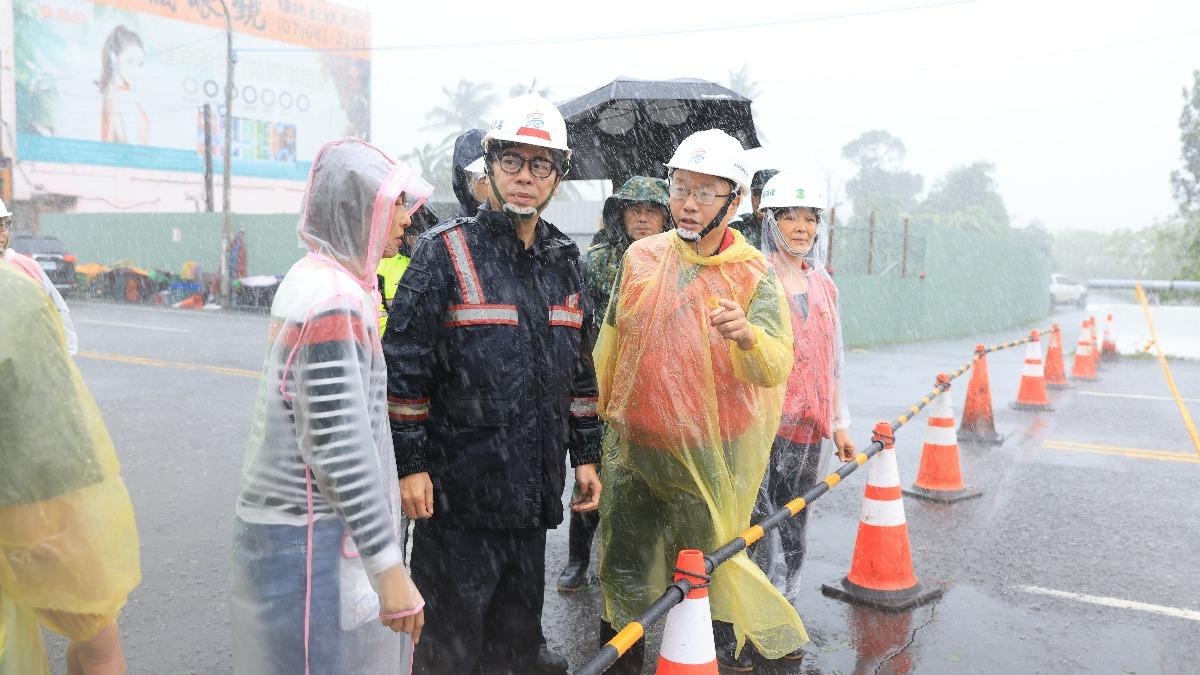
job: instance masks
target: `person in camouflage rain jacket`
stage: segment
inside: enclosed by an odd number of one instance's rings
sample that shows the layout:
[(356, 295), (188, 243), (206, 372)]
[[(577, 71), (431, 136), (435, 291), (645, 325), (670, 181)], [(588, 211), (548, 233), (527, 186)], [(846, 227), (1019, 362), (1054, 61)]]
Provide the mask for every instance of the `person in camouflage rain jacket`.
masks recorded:
[[(603, 227), (596, 235), (587, 253), (587, 286), (595, 317), (594, 324), (598, 326), (608, 305), (610, 293), (626, 250), (631, 243), (651, 235), (663, 232), (667, 229), (669, 199), (666, 180), (642, 176), (633, 176), (626, 181), (619, 190), (606, 200), (603, 212)], [(572, 512), (570, 520), (568, 560), (560, 574), (557, 587), (561, 592), (578, 591), (584, 583), (589, 563), (591, 543), (599, 522), (598, 512)]]
[(595, 236), (587, 252), (588, 288), (596, 315), (602, 315), (607, 307), (610, 291), (625, 251), (632, 242), (667, 230), (669, 200), (666, 180), (642, 176), (633, 176), (624, 183), (619, 190), (606, 200), (603, 211), (603, 227)]

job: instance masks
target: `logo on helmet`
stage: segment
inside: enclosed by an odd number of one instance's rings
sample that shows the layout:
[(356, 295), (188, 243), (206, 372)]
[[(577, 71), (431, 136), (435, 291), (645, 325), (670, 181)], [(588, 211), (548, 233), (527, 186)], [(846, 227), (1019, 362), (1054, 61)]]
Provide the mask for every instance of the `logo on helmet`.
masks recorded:
[(806, 195), (804, 188), (798, 188), (795, 192), (795, 197), (798, 199), (804, 199)]
[(699, 164), (703, 162), (706, 154), (706, 150), (702, 148), (697, 148), (687, 162), (694, 164)]

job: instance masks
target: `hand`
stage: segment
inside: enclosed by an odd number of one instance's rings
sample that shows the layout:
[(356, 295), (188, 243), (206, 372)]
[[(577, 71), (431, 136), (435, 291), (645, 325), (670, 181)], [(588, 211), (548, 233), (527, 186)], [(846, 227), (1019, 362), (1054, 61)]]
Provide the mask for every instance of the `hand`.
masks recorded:
[(423, 598), (411, 580), (404, 566), (399, 563), (382, 572), (377, 581), (380, 603), (380, 622), (395, 632), (403, 632), (411, 634), (414, 645), (418, 643), (424, 623), (424, 608), (411, 615), (389, 620), (382, 617), (393, 614), (410, 611), (423, 605)]
[(433, 486), (428, 472), (419, 472), (405, 476), (399, 480), (402, 505), (403, 510), (408, 517), (415, 519), (421, 519), (430, 518), (433, 514)]
[(126, 663), (121, 646), (118, 626), (115, 622), (102, 629), (89, 640), (78, 642), (73, 641), (69, 644), (67, 652), (67, 669), (69, 675), (123, 675), (126, 671)]
[(584, 512), (593, 511), (598, 508), (602, 486), (594, 463), (575, 467), (575, 474), (578, 491), (571, 503), (571, 509), (576, 512)]
[(746, 318), (744, 311), (736, 302), (726, 299), (719, 299), (719, 306), (710, 311), (710, 323), (724, 339), (735, 341), (743, 351), (748, 351), (754, 348), (757, 341), (757, 336)]
[(845, 462), (853, 461), (857, 453), (855, 445), (847, 429), (839, 429), (834, 432), (833, 440), (837, 451), (838, 458), (842, 461)]

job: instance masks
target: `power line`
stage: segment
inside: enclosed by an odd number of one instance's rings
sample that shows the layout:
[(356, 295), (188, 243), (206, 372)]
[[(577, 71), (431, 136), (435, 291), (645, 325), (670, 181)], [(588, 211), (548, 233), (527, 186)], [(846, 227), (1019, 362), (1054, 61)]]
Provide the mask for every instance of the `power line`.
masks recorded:
[(714, 24), (685, 28), (619, 32), (597, 34), (523, 39), (437, 43), (364, 47), (326, 48), (291, 47), (281, 48), (239, 48), (238, 52), (283, 52), (306, 51), (339, 52), (412, 51), (556, 44), (570, 42), (592, 42), (719, 32), (865, 17), (931, 9), (981, 2), (983, 0), (949, 0), (942, 2), (866, 11), (831, 14), (812, 17), (782, 17), (737, 23)]

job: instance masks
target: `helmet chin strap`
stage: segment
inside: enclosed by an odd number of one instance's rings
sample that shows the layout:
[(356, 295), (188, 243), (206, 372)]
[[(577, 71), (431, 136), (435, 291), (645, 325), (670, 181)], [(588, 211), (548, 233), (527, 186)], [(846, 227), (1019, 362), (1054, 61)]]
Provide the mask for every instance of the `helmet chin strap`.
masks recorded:
[[(512, 204), (504, 200), (495, 181), (490, 162), (486, 169), (486, 174), (488, 178), (494, 199), (497, 203), (502, 205), (503, 212), (516, 224), (515, 220), (523, 220), (536, 219), (541, 211), (545, 209), (553, 197), (554, 189), (542, 203), (535, 207), (523, 207)], [(557, 179), (555, 186), (556, 190), (561, 179)]]
[(698, 233), (676, 227), (676, 231), (682, 240), (694, 243), (698, 242), (715, 229), (723, 222), (733, 201), (737, 195), (737, 191), (731, 191), (726, 198), (725, 203), (710, 223)]
[(814, 234), (812, 245), (806, 252), (798, 252), (793, 249), (787, 241), (780, 230), (775, 216), (773, 212), (768, 210), (764, 218), (764, 222), (772, 238), (775, 247), (790, 256), (802, 258), (807, 262), (812, 263), (817, 244), (819, 237)]

